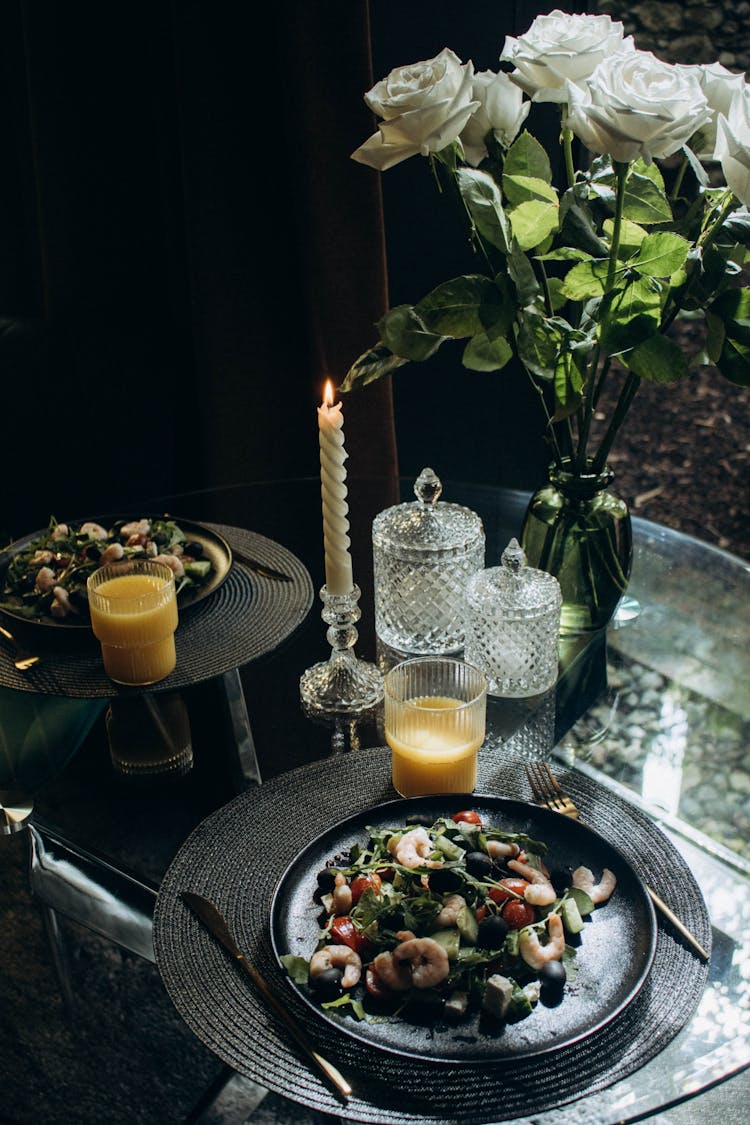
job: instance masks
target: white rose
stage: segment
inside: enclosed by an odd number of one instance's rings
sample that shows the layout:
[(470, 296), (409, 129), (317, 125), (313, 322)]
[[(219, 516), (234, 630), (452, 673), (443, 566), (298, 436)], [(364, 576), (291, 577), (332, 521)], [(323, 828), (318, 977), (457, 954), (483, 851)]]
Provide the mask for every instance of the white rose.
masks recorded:
[(697, 139), (699, 143), (695, 154), (702, 160), (712, 160), (717, 133), (717, 119), (719, 114), (727, 115), (734, 95), (744, 89), (746, 85), (743, 74), (732, 72), (716, 61), (710, 64), (678, 64), (678, 68), (696, 76), (707, 100), (711, 118), (700, 130)]
[(622, 23), (612, 21), (608, 15), (567, 14), (558, 9), (547, 15), (538, 16), (525, 34), (517, 38), (507, 36), (500, 59), (512, 63), (517, 67), (510, 77), (537, 102), (563, 102), (567, 100), (566, 82), (579, 83), (588, 77), (605, 58), (626, 50), (635, 50), (632, 36), (625, 37)]
[(710, 115), (706, 98), (695, 75), (658, 59), (651, 52), (634, 51), (615, 56), (602, 62), (581, 87), (568, 82), (568, 125), (590, 151), (601, 154), (607, 153), (617, 162), (629, 162), (640, 156), (649, 164), (653, 158), (666, 158), (682, 147), (693, 133), (709, 119)]
[(512, 143), (529, 112), (530, 102), (523, 102), (523, 91), (503, 72), (484, 71), (475, 74), (473, 81), (473, 97), (480, 105), (470, 118), (460, 137), (467, 161), (476, 168), (487, 155), (485, 140), (489, 132), (493, 132), (496, 139), (506, 147)]
[(746, 207), (750, 207), (750, 87), (746, 86), (736, 94), (729, 108), (727, 115), (720, 114), (717, 121), (717, 138), (714, 158), (720, 161), (727, 184), (738, 198)]
[(352, 154), (352, 159), (381, 170), (385, 170), (415, 154), (427, 155), (439, 151), (458, 138), (469, 118), (479, 104), (472, 97), (473, 63), (464, 63), (449, 49), (445, 47), (435, 58), (392, 70), (388, 76), (376, 84), (365, 96), (366, 103), (383, 121), (374, 135)]

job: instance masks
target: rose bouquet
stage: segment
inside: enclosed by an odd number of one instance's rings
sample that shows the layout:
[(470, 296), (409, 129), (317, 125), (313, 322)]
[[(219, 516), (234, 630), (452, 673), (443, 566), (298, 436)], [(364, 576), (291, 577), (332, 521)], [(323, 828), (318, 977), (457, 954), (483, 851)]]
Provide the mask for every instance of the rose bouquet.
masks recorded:
[[(440, 188), (453, 192), (476, 257), (477, 271), (445, 281), (415, 303), (391, 308), (378, 324), (379, 340), (354, 362), (340, 389), (351, 391), (411, 361), (425, 361), (447, 341), (462, 341), (462, 364), (471, 371), (498, 372), (514, 357), (539, 392), (554, 467), (574, 480), (601, 478), (614, 440), (642, 380), (668, 384), (687, 377), (691, 364), (669, 332), (678, 317), (705, 318), (707, 357), (730, 382), (750, 386), (750, 297), (742, 270), (750, 237), (750, 85), (720, 65), (672, 65), (640, 50), (611, 17), (554, 13), (536, 18), (525, 35), (507, 38), (499, 59), (510, 69), (477, 73), (447, 48), (433, 59), (393, 71), (364, 96), (368, 105), (382, 119), (375, 134), (353, 153), (353, 159), (382, 171), (417, 153), (428, 158)], [(554, 182), (548, 153), (523, 124), (536, 103), (559, 104), (562, 183)], [(596, 445), (591, 429), (606, 381), (619, 379)], [(534, 552), (539, 562), (557, 549), (547, 541)], [(621, 591), (625, 561), (610, 569)], [(724, 173), (716, 187), (706, 166)], [(551, 556), (540, 562), (555, 573)]]
[[(556, 404), (551, 423), (578, 420), (577, 464), (586, 464), (591, 406), (615, 357), (628, 372), (620, 402), (595, 460), (601, 467), (640, 379), (672, 383), (688, 374), (688, 361), (667, 333), (677, 316), (703, 314), (708, 324), (708, 356), (731, 382), (750, 385), (750, 293), (740, 285), (745, 249), (750, 243), (750, 85), (720, 65), (674, 66), (638, 49), (609, 16), (567, 15), (558, 11), (536, 18), (525, 36), (507, 39), (500, 58), (515, 67), (510, 73), (475, 72), (447, 48), (431, 60), (395, 70), (364, 96), (367, 103), (383, 120), (377, 131), (352, 157), (382, 171), (415, 154), (426, 155), (456, 192), (481, 272), (448, 280), (417, 303), (391, 309), (379, 323), (380, 341), (355, 361), (341, 388), (346, 392), (413, 360), (426, 360), (448, 339), (465, 339), (463, 366), (477, 371), (500, 371), (514, 354), (531, 377), (549, 384)], [(549, 157), (529, 131), (518, 134), (533, 103), (551, 101), (560, 104), (567, 185), (553, 185)], [(682, 162), (668, 195), (657, 161), (682, 154)], [(720, 161), (727, 187), (710, 187), (702, 161)], [(574, 169), (573, 136), (596, 156), (586, 169)], [(692, 173), (692, 190), (686, 190), (685, 171)], [(554, 456), (562, 448), (552, 429)]]

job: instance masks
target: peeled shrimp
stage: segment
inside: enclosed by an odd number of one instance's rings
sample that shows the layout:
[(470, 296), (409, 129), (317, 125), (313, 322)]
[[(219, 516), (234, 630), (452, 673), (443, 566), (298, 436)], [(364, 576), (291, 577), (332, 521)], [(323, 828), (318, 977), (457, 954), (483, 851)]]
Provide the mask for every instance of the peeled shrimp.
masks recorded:
[(381, 952), (373, 960), (372, 967), (379, 981), (387, 988), (393, 991), (408, 991), (412, 986), (411, 972), (409, 964), (395, 960), (393, 952)]
[(489, 840), (487, 843), (487, 852), (492, 859), (504, 859), (510, 856), (515, 859), (520, 853), (520, 848), (515, 842), (507, 842), (496, 840)]
[(467, 905), (465, 900), (460, 894), (452, 894), (445, 900), (442, 908), (435, 920), (435, 926), (438, 928), (446, 928), (455, 926), (461, 909)]
[(125, 524), (120, 528), (119, 533), (120, 537), (127, 540), (134, 535), (149, 535), (151, 528), (150, 520), (142, 519), (129, 522)]
[(442, 862), (430, 860), (426, 858), (433, 849), (433, 844), (424, 826), (418, 826), (398, 838), (391, 838), (388, 843), (388, 850), (402, 866), (413, 868), (421, 866), (436, 867), (442, 866)]
[(525, 928), (519, 932), (519, 952), (523, 960), (533, 969), (539, 971), (545, 964), (562, 958), (565, 948), (565, 940), (563, 924), (560, 916), (554, 913), (550, 913), (547, 918), (548, 934), (548, 941), (543, 945), (536, 930), (531, 928)]
[(102, 526), (95, 522), (91, 521), (87, 521), (81, 525), (79, 534), (86, 535), (91, 539), (101, 540), (107, 538), (108, 533)]
[(66, 616), (71, 613), (77, 614), (78, 610), (70, 601), (67, 590), (63, 587), (57, 585), (53, 587), (54, 597), (50, 607), (50, 614), (58, 619)]
[(162, 563), (169, 567), (173, 572), (176, 578), (181, 578), (184, 574), (184, 567), (182, 561), (173, 554), (159, 554), (155, 556), (153, 561)]
[(57, 584), (57, 577), (55, 571), (50, 567), (46, 566), (42, 566), (37, 573), (35, 585), (37, 590), (41, 592), (46, 592), (52, 589)]
[(347, 915), (351, 909), (352, 905), (352, 894), (351, 889), (343, 874), (340, 872), (335, 875), (335, 883), (332, 898), (333, 913), (339, 915)]
[(524, 890), (524, 899), (530, 904), (536, 906), (544, 906), (552, 904), (558, 897), (556, 892), (546, 873), (518, 860), (509, 860), (507, 867), (512, 870), (528, 881), (530, 885)]
[(604, 868), (599, 883), (595, 883), (593, 872), (585, 866), (580, 866), (573, 872), (572, 879), (573, 886), (587, 893), (595, 905), (608, 901), (616, 886), (616, 878), (611, 870)]
[(115, 542), (106, 547), (102, 553), (100, 559), (100, 565), (105, 565), (122, 559), (124, 555), (124, 549), (121, 543)]
[(315, 978), (327, 970), (333, 968), (343, 969), (343, 974), (341, 982), (342, 987), (346, 989), (354, 987), (360, 980), (362, 968), (361, 958), (355, 951), (344, 945), (329, 945), (315, 952), (310, 960), (309, 971), (310, 978)]
[(67, 524), (59, 523), (53, 530), (51, 536), (51, 540), (56, 541), (68, 537), (69, 531)]
[(373, 966), (378, 977), (386, 986), (397, 991), (404, 991), (411, 987), (422, 989), (436, 987), (449, 975), (449, 961), (446, 949), (433, 939), (412, 937), (402, 942), (390, 953), (381, 953), (374, 959)]

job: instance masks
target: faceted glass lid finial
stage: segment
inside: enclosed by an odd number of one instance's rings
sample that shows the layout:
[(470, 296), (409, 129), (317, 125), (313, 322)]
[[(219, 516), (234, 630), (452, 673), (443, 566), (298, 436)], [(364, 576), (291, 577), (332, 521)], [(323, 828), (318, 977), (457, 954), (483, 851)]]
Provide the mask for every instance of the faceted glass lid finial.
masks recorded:
[(502, 565), (514, 574), (518, 575), (526, 563), (525, 553), (518, 542), (516, 538), (512, 538), (503, 552), (501, 558)]
[(442, 492), (442, 483), (435, 472), (431, 468), (427, 467), (422, 470), (417, 479), (414, 486), (414, 492), (418, 500), (425, 504), (434, 505), (437, 503)]

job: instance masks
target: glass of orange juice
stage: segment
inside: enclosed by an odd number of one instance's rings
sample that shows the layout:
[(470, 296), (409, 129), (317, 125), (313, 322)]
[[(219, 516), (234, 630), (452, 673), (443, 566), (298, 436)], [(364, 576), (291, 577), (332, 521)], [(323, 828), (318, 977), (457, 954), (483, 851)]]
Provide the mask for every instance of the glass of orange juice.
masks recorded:
[(477, 754), (485, 736), (487, 682), (483, 673), (472, 665), (455, 658), (441, 657), (425, 657), (407, 660), (395, 666), (385, 677), (385, 735), (392, 752), (392, 782), (398, 793), (406, 797), (431, 794), (472, 792), (476, 786)]
[(130, 685), (147, 685), (163, 679), (174, 669), (176, 662), (174, 634), (178, 621), (174, 575), (170, 568), (161, 562), (134, 559), (101, 567), (88, 578), (88, 596), (93, 632), (100, 642), (105, 671), (114, 682)]

